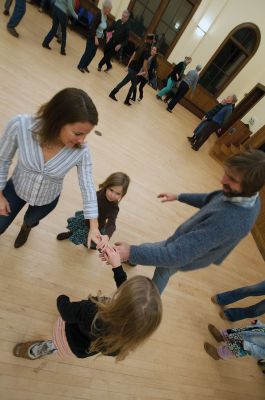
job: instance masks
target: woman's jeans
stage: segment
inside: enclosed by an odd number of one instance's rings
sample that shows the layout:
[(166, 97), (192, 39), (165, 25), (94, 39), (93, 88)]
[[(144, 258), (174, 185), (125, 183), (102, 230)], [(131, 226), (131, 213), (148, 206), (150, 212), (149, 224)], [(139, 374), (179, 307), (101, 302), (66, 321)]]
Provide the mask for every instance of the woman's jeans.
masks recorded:
[[(259, 283), (251, 286), (248, 286), (225, 292), (217, 294), (216, 297), (218, 304), (224, 306), (245, 298), (251, 296), (258, 296), (265, 295), (265, 280)], [(249, 307), (235, 308), (227, 308), (224, 312), (228, 319), (232, 321), (236, 321), (241, 320), (247, 318), (254, 318), (259, 316), (265, 313), (265, 300), (263, 300)]]
[(162, 97), (164, 95), (165, 95), (170, 92), (173, 87), (175, 82), (171, 79), (171, 76), (167, 81), (167, 82), (166, 86), (157, 93), (157, 96)]
[(137, 72), (134, 70), (130, 68), (128, 68), (128, 72), (124, 79), (115, 87), (113, 91), (115, 94), (124, 86), (129, 82), (131, 81), (131, 85), (128, 92), (125, 102), (128, 102), (137, 86)]
[(61, 52), (65, 51), (66, 41), (66, 32), (68, 19), (67, 14), (66, 14), (61, 10), (55, 6), (53, 7), (52, 16), (52, 28), (44, 39), (43, 41), (43, 45), (48, 46), (53, 38), (56, 36), (57, 30), (60, 24), (62, 33), (61, 44)]
[[(9, 204), (11, 211), (8, 216), (0, 216), (0, 234), (4, 233), (9, 226), (26, 203), (27, 202), (23, 200), (16, 194), (13, 183), (11, 179), (9, 179), (3, 192), (4, 197), (5, 197)], [(52, 202), (46, 205), (38, 206), (33, 206), (29, 205), (27, 210), (25, 214), (23, 223), (29, 227), (34, 227), (38, 225), (40, 220), (47, 216), (56, 206), (59, 200), (59, 196)]]
[(99, 47), (95, 45), (95, 41), (94, 37), (88, 37), (86, 42), (86, 46), (85, 51), (79, 62), (78, 67), (79, 68), (84, 68), (88, 67), (91, 62), (95, 56), (98, 48)]
[(15, 0), (15, 5), (12, 16), (10, 18), (7, 24), (7, 27), (10, 28), (15, 28), (19, 23), (23, 17), (26, 11), (26, 0)]

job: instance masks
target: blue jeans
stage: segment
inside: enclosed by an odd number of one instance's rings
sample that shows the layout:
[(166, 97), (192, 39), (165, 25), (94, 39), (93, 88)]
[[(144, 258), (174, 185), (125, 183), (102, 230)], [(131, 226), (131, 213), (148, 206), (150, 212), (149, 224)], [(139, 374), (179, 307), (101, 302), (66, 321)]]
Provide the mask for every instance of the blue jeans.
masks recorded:
[(161, 97), (166, 94), (170, 92), (174, 85), (174, 81), (172, 81), (171, 76), (167, 81), (167, 83), (165, 87), (160, 90), (157, 94), (157, 96)]
[[(178, 267), (168, 267), (164, 266), (166, 267), (156, 267), (155, 270), (152, 280), (155, 284), (158, 289), (159, 293), (161, 294), (167, 285), (168, 282), (171, 276), (175, 274), (179, 269)], [(160, 247), (165, 246), (166, 241), (162, 241), (160, 242), (152, 243), (148, 243), (148, 246), (153, 247)]]
[(88, 37), (86, 42), (86, 46), (85, 51), (79, 62), (78, 67), (80, 68), (84, 68), (88, 67), (91, 62), (95, 56), (98, 48), (99, 47), (95, 45), (95, 40), (94, 38)]
[[(216, 296), (218, 304), (223, 306), (232, 303), (250, 296), (256, 296), (265, 295), (265, 281), (260, 282), (260, 283), (253, 285), (240, 288), (234, 290), (221, 293), (217, 294)], [(229, 308), (224, 311), (225, 315), (232, 321), (236, 321), (241, 320), (247, 318), (254, 318), (259, 316), (265, 313), (265, 300), (263, 300), (249, 307), (235, 308)]]
[[(16, 194), (12, 180), (13, 179), (9, 179), (3, 191), (3, 194), (9, 204), (11, 211), (8, 216), (0, 216), (0, 234), (4, 233), (9, 226), (26, 203), (27, 202), (23, 200)], [(40, 220), (47, 216), (56, 206), (59, 200), (59, 196), (52, 202), (46, 205), (38, 206), (33, 206), (29, 205), (27, 210), (24, 216), (24, 223), (29, 227), (34, 227), (38, 225)]]
[(60, 24), (62, 36), (61, 39), (61, 51), (65, 51), (66, 41), (66, 33), (68, 17), (67, 16), (64, 12), (55, 6), (53, 7), (52, 16), (52, 27), (51, 29), (44, 39), (43, 42), (44, 45), (47, 46), (49, 45), (51, 41), (56, 35), (59, 26)]
[(206, 120), (201, 121), (200, 123), (195, 129), (193, 133), (195, 137), (196, 136), (197, 137), (201, 132), (207, 124), (208, 121)]
[(15, 0), (15, 5), (12, 16), (10, 18), (7, 25), (8, 28), (15, 28), (19, 23), (23, 17), (26, 11), (26, 0)]

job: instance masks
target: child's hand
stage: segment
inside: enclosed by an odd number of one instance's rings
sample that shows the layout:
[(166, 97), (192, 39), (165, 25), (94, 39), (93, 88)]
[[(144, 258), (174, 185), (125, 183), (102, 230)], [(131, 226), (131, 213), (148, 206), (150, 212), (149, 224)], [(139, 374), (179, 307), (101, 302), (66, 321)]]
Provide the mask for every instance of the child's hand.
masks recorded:
[(108, 263), (106, 264), (111, 264), (113, 268), (116, 268), (120, 266), (121, 265), (121, 261), (119, 253), (114, 246), (114, 248), (107, 246), (109, 247), (106, 247), (105, 251), (100, 258), (105, 261)]
[(109, 240), (109, 236), (107, 235), (101, 235), (100, 240), (96, 247), (97, 249), (98, 250), (102, 252), (103, 250), (103, 253), (108, 245)]
[(87, 246), (89, 250), (90, 248), (91, 244), (91, 240), (92, 241), (97, 244), (100, 242), (101, 235), (98, 229), (90, 229), (88, 235), (87, 242)]

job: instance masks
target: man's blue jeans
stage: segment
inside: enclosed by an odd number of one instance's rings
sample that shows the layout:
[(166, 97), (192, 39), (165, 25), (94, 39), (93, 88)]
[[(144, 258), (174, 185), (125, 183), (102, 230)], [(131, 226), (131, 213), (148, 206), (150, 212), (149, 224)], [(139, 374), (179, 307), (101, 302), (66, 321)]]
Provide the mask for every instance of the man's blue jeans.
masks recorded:
[[(218, 304), (224, 306), (245, 298), (251, 296), (258, 296), (265, 295), (265, 281), (260, 282), (260, 283), (253, 285), (240, 288), (234, 290), (221, 293), (217, 294), (216, 297)], [(247, 318), (254, 318), (259, 316), (265, 313), (265, 300), (263, 300), (249, 307), (235, 308), (229, 308), (224, 311), (225, 315), (232, 321), (238, 321)]]
[[(9, 226), (26, 203), (26, 202), (17, 195), (15, 191), (13, 183), (10, 178), (3, 191), (3, 194), (7, 200), (9, 204), (11, 211), (8, 216), (0, 216), (0, 234), (4, 233)], [(31, 206), (29, 205), (24, 217), (24, 222), (27, 226), (32, 228), (38, 225), (40, 220), (47, 216), (56, 206), (59, 200), (59, 196), (52, 202), (42, 206)]]
[(26, 11), (26, 0), (16, 0), (14, 10), (12, 15), (8, 22), (7, 27), (10, 28), (15, 28), (19, 23), (23, 17)]

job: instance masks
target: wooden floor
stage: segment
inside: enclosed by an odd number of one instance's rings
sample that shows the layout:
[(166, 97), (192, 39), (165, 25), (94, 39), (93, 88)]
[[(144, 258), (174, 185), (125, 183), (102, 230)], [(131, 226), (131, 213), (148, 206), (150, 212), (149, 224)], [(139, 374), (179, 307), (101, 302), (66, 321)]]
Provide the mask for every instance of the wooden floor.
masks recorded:
[[(203, 344), (205, 339), (212, 341), (207, 331), (209, 321), (220, 327), (229, 327), (218, 316), (218, 308), (210, 302), (210, 296), (216, 292), (264, 280), (264, 263), (251, 236), (246, 238), (219, 268), (213, 266), (204, 270), (175, 274), (163, 295), (164, 315), (162, 325), (149, 342), (121, 363), (116, 363), (109, 357), (82, 359), (61, 359), (56, 355), (37, 361), (18, 359), (11, 354), (15, 342), (41, 338), (50, 338), (57, 313), (55, 299), (62, 292), (77, 300), (100, 289), (108, 295), (115, 290), (111, 270), (99, 262), (96, 252), (87, 252), (83, 247), (56, 241), (56, 234), (65, 228), (66, 219), (82, 206), (75, 170), (67, 176), (58, 208), (34, 230), (25, 246), (15, 251), (13, 244), (22, 220), (22, 214), (0, 239), (1, 296), (0, 303), (0, 400), (88, 400), (92, 399), (121, 400), (264, 400), (265, 380), (254, 359), (215, 362), (204, 353)], [(165, 111), (165, 105), (155, 99), (155, 93), (150, 87), (146, 87), (144, 100), (130, 107), (123, 106), (127, 88), (118, 93), (119, 102), (115, 103), (108, 98), (109, 91), (124, 75), (123, 69), (116, 62), (111, 73), (97, 72), (96, 68), (101, 52), (96, 57), (90, 68), (91, 74), (82, 74), (75, 68), (86, 43), (79, 35), (69, 31), (67, 41), (67, 57), (60, 56), (57, 42), (52, 42), (52, 51), (45, 50), (40, 45), (51, 24), (49, 16), (39, 13), (35, 7), (27, 4), (27, 13), (18, 28), (21, 38), (15, 39), (5, 31), (6, 17), (0, 14), (0, 98), (1, 132), (11, 116), (20, 113), (31, 113), (63, 87), (78, 87), (88, 91), (98, 107), (100, 119), (98, 128), (104, 136), (89, 135), (88, 142), (93, 156), (95, 183), (99, 183), (109, 174), (118, 170), (128, 173), (132, 180), (128, 195), (123, 199), (114, 240), (125, 240), (133, 244), (164, 239), (195, 210), (183, 204), (161, 204), (155, 197), (161, 191), (190, 192), (212, 191), (219, 187), (221, 168), (208, 155), (210, 141), (197, 153), (191, 150), (186, 139), (198, 122), (197, 118), (178, 105), (171, 115)], [(129, 277), (139, 273), (152, 276), (153, 267), (139, 267), (127, 269)], [(248, 304), (255, 301), (250, 299), (241, 303)]]

